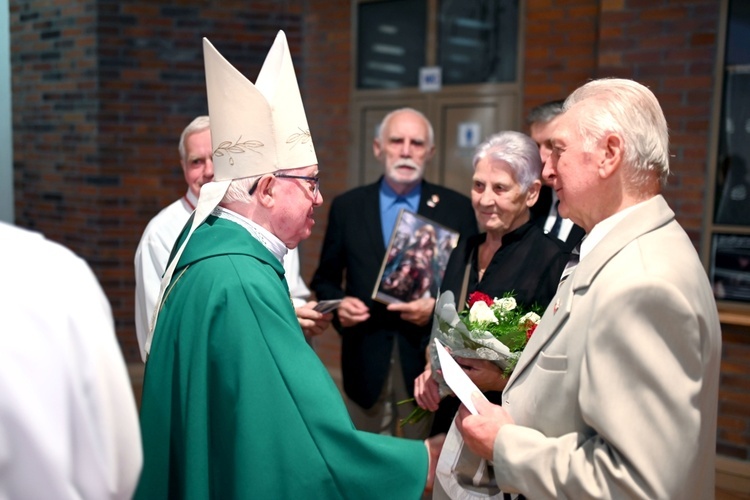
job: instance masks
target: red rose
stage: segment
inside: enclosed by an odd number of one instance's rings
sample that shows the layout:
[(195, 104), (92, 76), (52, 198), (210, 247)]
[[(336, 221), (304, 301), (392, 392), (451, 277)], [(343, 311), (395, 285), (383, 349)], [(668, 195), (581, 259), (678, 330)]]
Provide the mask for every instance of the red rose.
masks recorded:
[(533, 324), (530, 328), (528, 328), (526, 333), (527, 341), (529, 340), (537, 327), (537, 324)]
[(470, 309), (473, 305), (473, 304), (479, 301), (483, 301), (489, 306), (493, 306), (493, 299), (488, 295), (478, 291), (475, 291), (470, 294), (468, 298), (468, 305)]

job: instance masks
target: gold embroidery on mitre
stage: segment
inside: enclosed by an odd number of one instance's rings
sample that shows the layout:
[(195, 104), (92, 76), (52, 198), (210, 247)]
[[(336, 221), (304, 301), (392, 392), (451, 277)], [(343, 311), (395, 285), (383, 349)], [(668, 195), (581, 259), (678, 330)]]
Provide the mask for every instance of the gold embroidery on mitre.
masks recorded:
[(229, 164), (234, 165), (232, 154), (241, 154), (250, 151), (258, 154), (262, 154), (255, 149), (263, 148), (264, 144), (260, 141), (252, 140), (241, 142), (242, 137), (240, 136), (235, 143), (228, 141), (224, 141), (219, 144), (212, 154), (216, 157), (223, 157), (225, 153), (229, 156)]
[(309, 130), (304, 130), (298, 126), (299, 133), (292, 133), (286, 141), (287, 144), (292, 144), (291, 149), (298, 144), (308, 144), (312, 146), (311, 138), (311, 134)]

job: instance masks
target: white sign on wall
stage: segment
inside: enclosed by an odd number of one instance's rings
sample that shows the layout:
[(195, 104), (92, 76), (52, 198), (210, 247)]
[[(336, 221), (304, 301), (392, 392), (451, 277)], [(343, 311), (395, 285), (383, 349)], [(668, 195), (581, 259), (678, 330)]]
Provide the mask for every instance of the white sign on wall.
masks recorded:
[(429, 92), (440, 91), (442, 83), (441, 72), (441, 67), (435, 66), (437, 67), (424, 67), (420, 68), (419, 83), (421, 92)]
[(458, 138), (457, 142), (459, 147), (464, 148), (473, 148), (479, 145), (481, 134), (481, 125), (477, 122), (464, 122), (458, 124)]

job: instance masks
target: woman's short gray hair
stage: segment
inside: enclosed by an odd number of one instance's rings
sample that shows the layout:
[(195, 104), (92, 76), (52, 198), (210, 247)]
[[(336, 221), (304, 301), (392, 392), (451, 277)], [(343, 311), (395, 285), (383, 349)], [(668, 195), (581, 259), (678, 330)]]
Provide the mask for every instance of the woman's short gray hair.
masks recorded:
[(537, 144), (528, 136), (522, 133), (514, 131), (503, 131), (489, 137), (486, 141), (479, 145), (473, 158), (473, 168), (475, 168), (480, 160), (486, 158), (496, 161), (502, 161), (508, 164), (514, 172), (516, 180), (521, 187), (523, 192), (526, 192), (533, 182), (540, 178), (542, 167), (541, 158)]

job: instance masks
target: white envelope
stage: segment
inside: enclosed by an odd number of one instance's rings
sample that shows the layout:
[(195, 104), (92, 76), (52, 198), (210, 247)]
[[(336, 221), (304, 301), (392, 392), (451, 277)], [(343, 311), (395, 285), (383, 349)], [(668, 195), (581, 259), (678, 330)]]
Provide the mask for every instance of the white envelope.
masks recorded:
[(471, 394), (476, 391), (484, 396), (478, 388), (447, 351), (440, 341), (436, 337), (435, 341), (443, 377), (448, 386), (467, 408), (471, 413), (476, 415), (478, 413), (471, 399)]

